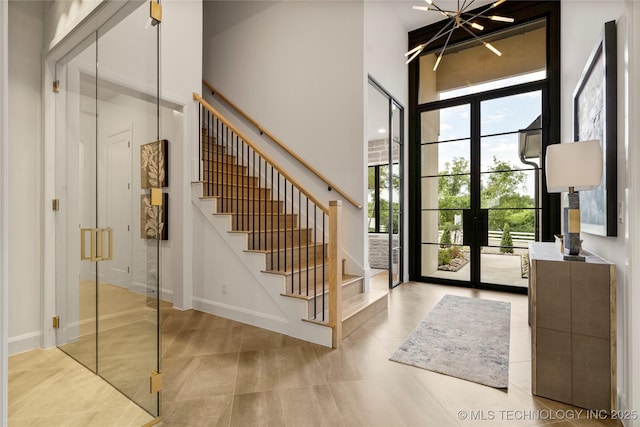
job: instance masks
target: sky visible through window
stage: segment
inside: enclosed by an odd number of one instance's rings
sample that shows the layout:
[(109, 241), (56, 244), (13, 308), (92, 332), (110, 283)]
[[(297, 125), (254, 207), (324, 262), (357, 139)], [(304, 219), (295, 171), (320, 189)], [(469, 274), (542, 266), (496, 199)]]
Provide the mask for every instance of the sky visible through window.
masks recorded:
[[(516, 169), (528, 169), (532, 166), (521, 163), (518, 151), (518, 131), (528, 127), (541, 115), (542, 101), (542, 94), (540, 90), (481, 102), (481, 171), (486, 172), (492, 167), (494, 155), (498, 160), (507, 161)], [(440, 141), (469, 138), (470, 134), (470, 108), (468, 104), (440, 110)], [(546, 78), (546, 72), (542, 71), (439, 93), (441, 99), (449, 99), (466, 95), (538, 80)], [(455, 157), (462, 157), (470, 159), (470, 144), (468, 140), (439, 144), (438, 151), (439, 171), (446, 170), (445, 164), (452, 162)], [(530, 194), (533, 198), (534, 186), (534, 173), (529, 171), (525, 190), (519, 189), (524, 193)], [(495, 136), (486, 136), (508, 132), (517, 132), (512, 134)], [(539, 166), (539, 159), (529, 159), (535, 161)]]

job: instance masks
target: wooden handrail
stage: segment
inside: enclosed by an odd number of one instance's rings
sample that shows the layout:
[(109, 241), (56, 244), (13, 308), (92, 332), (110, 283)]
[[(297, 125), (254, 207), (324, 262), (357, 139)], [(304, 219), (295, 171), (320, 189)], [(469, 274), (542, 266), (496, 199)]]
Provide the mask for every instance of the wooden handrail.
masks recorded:
[(207, 81), (203, 80), (203, 84), (216, 96), (217, 96), (236, 111), (248, 121), (256, 127), (260, 133), (266, 135), (290, 155), (302, 164), (302, 165), (313, 173), (327, 185), (338, 193), (347, 201), (355, 207), (361, 209), (362, 205), (357, 202), (307, 162), (288, 147), (276, 137), (249, 116), (241, 109), (218, 91), (210, 84)]
[(285, 169), (271, 157), (254, 144), (248, 137), (226, 119), (220, 113), (198, 94), (194, 92), (193, 95), (193, 99), (198, 102), (220, 120), (226, 127), (232, 131), (264, 159), (274, 167), (283, 176), (299, 189), (299, 191), (303, 194), (324, 212), (328, 215), (329, 213), (329, 209), (317, 199), (296, 180), (291, 175), (287, 173)]

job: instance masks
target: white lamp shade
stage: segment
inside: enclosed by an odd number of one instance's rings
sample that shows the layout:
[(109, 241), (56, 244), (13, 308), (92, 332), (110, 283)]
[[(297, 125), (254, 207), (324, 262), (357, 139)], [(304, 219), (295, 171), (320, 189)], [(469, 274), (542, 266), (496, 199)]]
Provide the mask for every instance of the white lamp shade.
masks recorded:
[(602, 149), (599, 140), (592, 140), (569, 143), (555, 144), (547, 147), (546, 156), (546, 178), (548, 193), (567, 192), (571, 186), (576, 191), (590, 190), (600, 185), (602, 179), (603, 165)]

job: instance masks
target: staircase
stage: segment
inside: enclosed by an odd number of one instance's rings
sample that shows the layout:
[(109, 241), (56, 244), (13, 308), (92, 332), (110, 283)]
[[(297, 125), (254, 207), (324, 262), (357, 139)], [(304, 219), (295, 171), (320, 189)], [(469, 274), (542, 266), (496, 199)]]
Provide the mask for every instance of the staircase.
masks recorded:
[[(331, 235), (333, 227), (339, 228), (339, 202), (331, 202), (328, 208), (306, 191), (285, 171), (277, 166), (271, 158), (256, 147), (239, 131), (198, 95), (193, 97), (201, 103), (201, 130), (200, 142), (201, 163), (200, 182), (194, 187), (196, 203), (205, 214), (209, 216), (227, 236), (224, 241), (242, 238), (247, 243), (239, 256), (260, 282), (270, 282), (274, 280), (278, 283), (280, 297), (293, 301), (295, 313), (303, 313), (299, 321), (313, 328), (322, 327), (331, 329), (331, 342), (321, 333), (298, 337), (329, 346), (337, 346), (342, 338), (387, 308), (387, 291), (365, 290), (363, 277), (343, 273), (345, 264), (340, 254), (339, 237)], [(252, 260), (259, 255), (261, 260), (258, 265)], [(257, 325), (269, 329), (269, 325)]]

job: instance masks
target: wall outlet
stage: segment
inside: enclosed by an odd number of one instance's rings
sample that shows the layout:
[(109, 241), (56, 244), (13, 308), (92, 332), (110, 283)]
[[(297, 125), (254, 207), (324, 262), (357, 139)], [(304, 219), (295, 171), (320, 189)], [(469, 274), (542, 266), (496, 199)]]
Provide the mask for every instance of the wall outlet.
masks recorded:
[(227, 295), (228, 290), (227, 288), (228, 284), (225, 282), (223, 282), (222, 285), (222, 293), (223, 295)]

